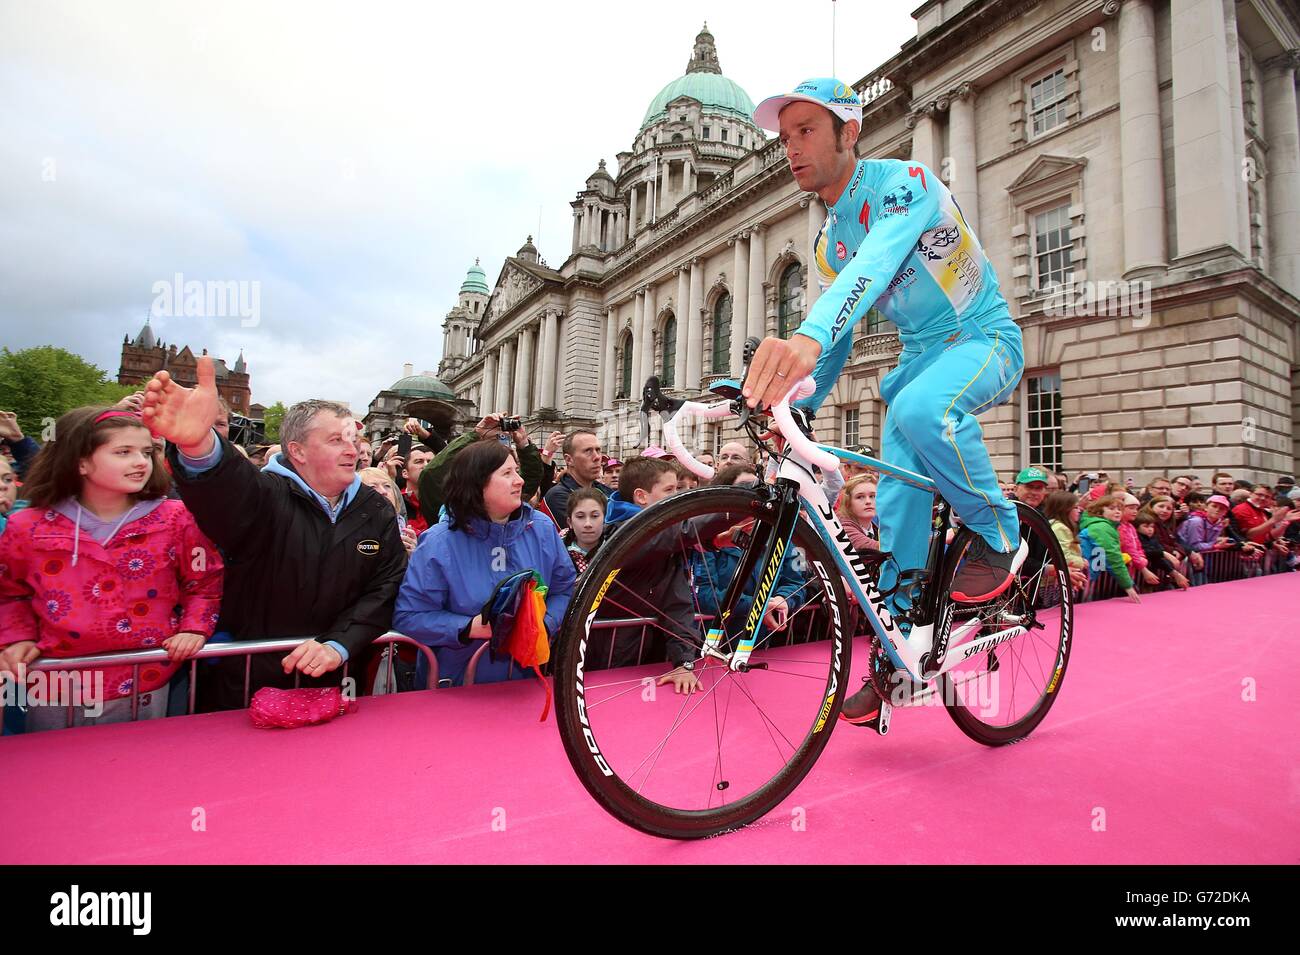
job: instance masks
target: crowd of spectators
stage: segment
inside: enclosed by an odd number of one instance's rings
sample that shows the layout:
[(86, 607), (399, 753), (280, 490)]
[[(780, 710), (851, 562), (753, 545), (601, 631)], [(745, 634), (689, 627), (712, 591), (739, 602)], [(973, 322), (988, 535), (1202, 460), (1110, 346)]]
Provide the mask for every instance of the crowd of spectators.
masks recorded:
[[(181, 664), (211, 642), (307, 637), (291, 653), (207, 658), (196, 668), (198, 710), (238, 709), (257, 687), (339, 686), (345, 673), (374, 674), (377, 638), (391, 629), (432, 649), (441, 686), (518, 679), (529, 673), (507, 655), (480, 652), (494, 634), (490, 611), (502, 583), (531, 572), (545, 588), (545, 626), (553, 638), (577, 584), (601, 546), (638, 511), (699, 485), (699, 479), (658, 447), (622, 461), (609, 457), (591, 429), (550, 434), (542, 447), (504, 414), (490, 414), (460, 436), (441, 437), (410, 419), (403, 436), (371, 447), (347, 407), (326, 401), (300, 401), (285, 414), (278, 444), (244, 448), (230, 442), (210, 372), (202, 363), (199, 387), (184, 389), (161, 372), (139, 393), (110, 408), (80, 408), (63, 415), (44, 448), (20, 432), (13, 413), (0, 416), (0, 678), (16, 679), (32, 661), (156, 647), (167, 651), (167, 662), (142, 668), (104, 666), (106, 707), (86, 723), (132, 718), (131, 695), (142, 719), (184, 712), (191, 668)], [(1289, 476), (1270, 487), (1215, 473), (1206, 487), (1195, 474), (1156, 478), (1141, 489), (1098, 472), (1069, 477), (1030, 466), (1002, 486), (1007, 496), (1042, 511), (1060, 542), (1079, 598), (1188, 588), (1216, 580), (1215, 565), (1231, 558), (1238, 577), (1293, 570), (1300, 564), (1300, 493)], [(643, 547), (629, 590), (606, 609), (624, 619), (653, 611), (691, 632), (716, 609), (717, 593), (700, 581), (729, 580), (740, 557), (729, 515), (671, 525)], [(659, 681), (684, 694), (698, 689), (686, 644), (642, 626), (610, 626), (607, 666), (659, 660), (666, 668)], [(880, 555), (874, 472), (848, 464), (823, 484), (854, 547), (866, 556)], [(714, 484), (739, 487), (774, 479), (773, 461), (738, 440), (696, 457), (717, 468)], [(773, 588), (764, 622), (774, 631), (784, 628), (806, 600), (807, 582), (791, 564)], [(433, 677), (423, 654), (386, 650), (402, 673), (401, 688), (422, 688)], [(26, 714), (27, 731), (64, 724), (34, 709)], [(18, 730), (21, 716), (7, 708), (6, 732)], [(714, 542), (703, 550), (682, 546), (685, 540)]]

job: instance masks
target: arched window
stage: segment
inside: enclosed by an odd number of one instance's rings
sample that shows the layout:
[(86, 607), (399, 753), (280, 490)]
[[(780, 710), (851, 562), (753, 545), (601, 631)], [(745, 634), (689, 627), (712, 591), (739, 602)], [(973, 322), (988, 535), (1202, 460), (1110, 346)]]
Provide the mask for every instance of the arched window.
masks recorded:
[(632, 393), (632, 382), (633, 370), (632, 366), (633, 354), (633, 344), (631, 334), (626, 334), (623, 339), (622, 352), (621, 385), (620, 396), (628, 399)]
[(777, 336), (783, 339), (787, 338), (801, 324), (804, 314), (804, 271), (802, 266), (796, 261), (783, 271), (779, 284), (779, 302)]
[(713, 315), (713, 347), (712, 368), (713, 374), (724, 374), (729, 372), (731, 336), (732, 300), (729, 294), (723, 293), (715, 303)]
[(662, 387), (667, 388), (675, 387), (675, 366), (677, 325), (675, 316), (670, 315), (664, 324), (663, 335), (663, 366), (660, 375), (660, 382)]

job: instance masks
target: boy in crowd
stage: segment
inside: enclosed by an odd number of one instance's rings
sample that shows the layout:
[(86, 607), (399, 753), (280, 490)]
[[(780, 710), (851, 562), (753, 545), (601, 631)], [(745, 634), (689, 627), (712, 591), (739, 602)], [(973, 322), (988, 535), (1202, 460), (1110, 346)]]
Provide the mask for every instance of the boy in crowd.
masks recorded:
[[(631, 666), (650, 658), (657, 649), (665, 652), (674, 669), (659, 679), (657, 685), (671, 683), (679, 694), (690, 694), (702, 687), (693, 671), (702, 637), (695, 619), (695, 604), (689, 558), (699, 543), (712, 548), (714, 536), (727, 530), (734, 521), (727, 513), (706, 519), (696, 518), (670, 527), (645, 543), (642, 553), (616, 577), (597, 619), (639, 616), (655, 618), (657, 622), (644, 629), (640, 625), (617, 628), (610, 633), (612, 645), (611, 667)], [(614, 534), (622, 522), (677, 492), (678, 470), (669, 459), (634, 457), (626, 461), (620, 474), (618, 491), (610, 496), (606, 512), (606, 534)], [(608, 650), (591, 654), (599, 662)]]

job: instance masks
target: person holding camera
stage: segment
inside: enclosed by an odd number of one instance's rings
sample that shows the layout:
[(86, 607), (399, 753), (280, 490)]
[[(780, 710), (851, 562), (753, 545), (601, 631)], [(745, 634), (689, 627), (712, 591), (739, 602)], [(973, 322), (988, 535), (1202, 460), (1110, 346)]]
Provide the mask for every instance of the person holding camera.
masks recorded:
[(522, 426), (521, 420), (499, 412), (486, 416), (477, 423), (473, 430), (455, 438), (422, 469), (417, 485), (420, 512), (429, 527), (435, 526), (439, 521), (445, 498), (443, 487), (448, 467), (463, 450), (479, 441), (490, 440), (499, 442), (512, 450), (517, 459), (519, 473), (523, 480), (523, 499), (528, 500), (538, 489), (542, 480), (543, 466), (540, 452)]

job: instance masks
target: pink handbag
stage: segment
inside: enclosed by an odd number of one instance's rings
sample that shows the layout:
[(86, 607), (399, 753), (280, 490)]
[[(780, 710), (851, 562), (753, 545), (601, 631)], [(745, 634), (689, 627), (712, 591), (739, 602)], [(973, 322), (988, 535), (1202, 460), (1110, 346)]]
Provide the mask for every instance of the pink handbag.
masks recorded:
[(254, 693), (248, 711), (254, 726), (261, 728), (293, 728), (326, 722), (343, 714), (356, 705), (344, 699), (340, 687), (285, 689), (263, 687)]

